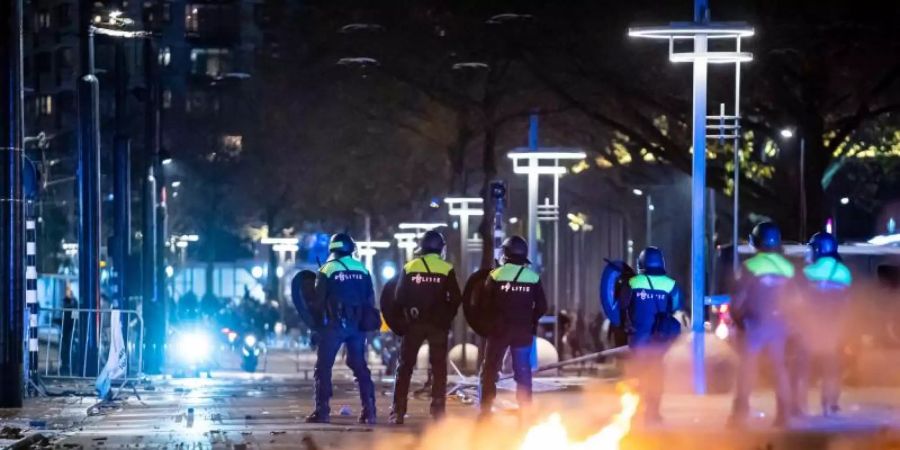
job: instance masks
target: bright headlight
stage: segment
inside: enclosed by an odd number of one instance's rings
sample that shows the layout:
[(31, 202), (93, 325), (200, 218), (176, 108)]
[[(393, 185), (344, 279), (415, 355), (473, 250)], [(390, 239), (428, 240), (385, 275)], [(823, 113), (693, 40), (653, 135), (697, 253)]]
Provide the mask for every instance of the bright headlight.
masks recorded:
[(250, 335), (245, 336), (244, 341), (245, 345), (249, 347), (253, 347), (257, 344), (257, 339), (254, 335), (250, 334)]
[(193, 362), (204, 360), (209, 356), (211, 348), (210, 341), (207, 335), (199, 332), (185, 333), (179, 338), (179, 345), (177, 350), (182, 357), (188, 361)]

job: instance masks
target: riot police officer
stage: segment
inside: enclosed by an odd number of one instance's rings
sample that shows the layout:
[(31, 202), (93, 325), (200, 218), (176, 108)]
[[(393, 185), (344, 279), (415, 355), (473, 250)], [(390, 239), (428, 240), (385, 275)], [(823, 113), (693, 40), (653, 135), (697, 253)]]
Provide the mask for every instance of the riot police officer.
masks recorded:
[(432, 371), (431, 399), (430, 414), (436, 419), (442, 417), (445, 411), (447, 376), (448, 336), (451, 325), (461, 302), (461, 295), (452, 265), (440, 257), (445, 245), (445, 239), (439, 232), (431, 230), (425, 233), (419, 241), (419, 256), (404, 265), (396, 290), (396, 305), (402, 312), (408, 327), (401, 341), (400, 356), (394, 390), (393, 404), (389, 420), (391, 424), (403, 424), (407, 406), (407, 399), (411, 377), (420, 346), (427, 341), (429, 346), (429, 359)]
[(539, 275), (528, 267), (528, 245), (522, 237), (512, 236), (503, 241), (501, 266), (490, 272), (483, 288), (480, 309), (485, 312), (490, 323), (480, 377), (480, 417), (485, 418), (490, 415), (493, 402), (496, 396), (496, 385), (499, 369), (507, 349), (510, 351), (517, 390), (516, 396), (521, 410), (530, 406), (532, 391), (532, 377), (530, 363), (533, 340), (536, 334), (538, 320), (546, 313), (547, 303)]
[(784, 426), (793, 412), (791, 390), (785, 354), (787, 342), (791, 332), (790, 324), (794, 309), (791, 304), (795, 298), (794, 286), (795, 266), (782, 255), (781, 231), (774, 222), (762, 222), (752, 230), (750, 241), (757, 254), (743, 262), (740, 277), (730, 310), (740, 333), (738, 337), (740, 358), (735, 396), (728, 425), (736, 426), (744, 423), (749, 415), (749, 396), (754, 386), (758, 370), (759, 355), (765, 352), (769, 359), (775, 376), (776, 406), (775, 426)]
[(374, 385), (366, 361), (366, 313), (374, 310), (374, 291), (370, 275), (364, 265), (352, 256), (356, 244), (347, 234), (339, 233), (332, 236), (329, 244), (330, 258), (320, 269), (315, 280), (315, 298), (310, 305), (311, 312), (321, 326), (315, 332), (318, 345), (314, 375), (315, 385), (315, 411), (305, 419), (311, 423), (328, 423), (330, 411), (329, 402), (332, 395), (332, 368), (341, 345), (346, 345), (347, 363), (358, 383), (362, 406), (362, 410), (359, 419), (360, 423), (374, 424), (376, 420)]
[[(795, 357), (795, 406), (798, 413), (805, 413), (811, 364), (814, 360), (820, 363), (822, 380), (821, 387), (821, 404), (823, 416), (835, 415), (839, 410), (838, 402), (840, 393), (840, 344), (846, 322), (846, 312), (852, 278), (851, 270), (842, 262), (835, 237), (829, 233), (820, 232), (813, 235), (808, 245), (808, 264), (803, 270), (802, 284), (803, 296), (802, 314), (799, 315), (799, 329), (796, 335), (797, 345)], [(827, 324), (828, 332), (823, 332), (823, 324)]]
[(643, 417), (646, 423), (657, 423), (661, 421), (660, 408), (661, 397), (663, 390), (663, 357), (680, 333), (681, 325), (674, 316), (675, 311), (683, 309), (682, 292), (677, 282), (666, 274), (664, 255), (660, 249), (651, 246), (641, 252), (638, 261), (638, 274), (629, 279), (624, 295), (625, 326), (629, 333), (629, 345), (634, 355), (632, 366), (639, 381), (639, 388), (642, 400)]

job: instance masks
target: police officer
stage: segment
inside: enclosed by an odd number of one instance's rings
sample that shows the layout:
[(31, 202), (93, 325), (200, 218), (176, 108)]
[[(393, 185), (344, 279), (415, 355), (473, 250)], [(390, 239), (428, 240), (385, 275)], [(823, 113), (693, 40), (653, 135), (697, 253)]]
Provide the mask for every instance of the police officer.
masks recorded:
[(332, 369), (337, 353), (342, 345), (346, 346), (346, 361), (358, 383), (362, 405), (362, 409), (359, 419), (360, 423), (374, 424), (376, 420), (374, 385), (366, 361), (366, 336), (362, 326), (366, 311), (374, 309), (374, 291), (370, 275), (363, 264), (351, 256), (355, 248), (355, 244), (348, 234), (339, 233), (332, 236), (329, 244), (330, 258), (319, 270), (315, 284), (315, 298), (310, 305), (311, 311), (321, 326), (315, 331), (318, 345), (314, 375), (315, 385), (315, 411), (305, 419), (311, 423), (328, 423), (330, 411), (329, 402), (332, 395)]
[(754, 386), (758, 370), (758, 360), (761, 353), (766, 352), (775, 375), (776, 405), (775, 426), (784, 426), (793, 411), (790, 384), (785, 355), (787, 342), (791, 331), (790, 327), (794, 309), (791, 304), (796, 297), (794, 287), (795, 266), (782, 255), (781, 232), (777, 225), (771, 222), (757, 224), (751, 233), (750, 241), (757, 253), (743, 263), (737, 289), (732, 301), (731, 312), (739, 331), (738, 337), (740, 358), (735, 396), (728, 424), (734, 426), (743, 424), (749, 416), (749, 396)]
[(530, 406), (532, 391), (532, 377), (530, 363), (533, 340), (536, 334), (538, 319), (547, 312), (547, 303), (539, 275), (527, 267), (529, 263), (527, 242), (521, 237), (512, 235), (503, 242), (501, 266), (491, 272), (485, 283), (480, 301), (485, 302), (478, 308), (486, 313), (491, 325), (487, 337), (480, 379), (480, 418), (490, 417), (493, 401), (496, 396), (496, 385), (499, 369), (507, 349), (510, 351), (517, 390), (516, 396), (521, 410)]
[(661, 397), (663, 390), (663, 357), (680, 333), (682, 325), (674, 317), (674, 312), (683, 309), (683, 299), (681, 290), (677, 282), (666, 275), (665, 261), (662, 251), (655, 247), (648, 247), (640, 253), (638, 261), (638, 274), (629, 279), (624, 298), (625, 324), (629, 334), (629, 345), (634, 354), (633, 367), (637, 376), (642, 400), (643, 418), (646, 423), (657, 423), (661, 421), (660, 408)]
[(431, 400), (430, 414), (437, 420), (445, 414), (447, 374), (448, 333), (461, 301), (461, 295), (452, 266), (440, 256), (445, 246), (445, 239), (439, 232), (431, 230), (425, 233), (419, 241), (419, 256), (406, 264), (401, 273), (396, 290), (396, 304), (402, 311), (409, 326), (401, 341), (400, 356), (395, 384), (392, 409), (389, 420), (393, 424), (403, 424), (407, 406), (407, 399), (411, 377), (420, 346), (427, 341), (429, 346), (429, 359), (432, 371)]
[(798, 344), (795, 357), (795, 405), (798, 413), (805, 413), (811, 365), (813, 361), (819, 361), (822, 373), (821, 394), (821, 404), (823, 416), (835, 415), (839, 410), (838, 402), (840, 393), (840, 341), (843, 336), (847, 306), (852, 278), (851, 270), (842, 262), (835, 237), (829, 233), (818, 232), (809, 240), (808, 265), (803, 269), (802, 284), (804, 294), (803, 311), (797, 335)]

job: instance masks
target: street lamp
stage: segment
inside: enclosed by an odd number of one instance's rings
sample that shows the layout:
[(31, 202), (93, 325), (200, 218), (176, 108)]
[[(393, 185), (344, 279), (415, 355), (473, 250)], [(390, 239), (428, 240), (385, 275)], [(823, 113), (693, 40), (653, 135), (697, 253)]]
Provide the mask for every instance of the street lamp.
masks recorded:
[(412, 260), (417, 243), (417, 239), (422, 237), (425, 232), (439, 228), (446, 227), (447, 223), (400, 223), (397, 227), (401, 230), (411, 230), (408, 232), (394, 233), (394, 237), (398, 244), (398, 247), (404, 250), (405, 262)]
[(477, 197), (449, 197), (444, 199), (444, 203), (448, 205), (448, 212), (450, 216), (459, 216), (460, 240), (460, 250), (459, 259), (460, 273), (464, 283), (471, 272), (471, 268), (468, 261), (468, 247), (467, 242), (470, 238), (469, 233), (469, 218), (472, 216), (484, 216), (484, 211), (482, 205), (484, 199)]
[(358, 254), (363, 260), (365, 266), (370, 274), (373, 273), (374, 267), (374, 257), (378, 250), (390, 248), (391, 243), (387, 241), (357, 241), (355, 242)]
[[(805, 138), (801, 133), (799, 144), (799, 173), (800, 211), (800, 241), (803, 241), (806, 236), (807, 210), (807, 201), (805, 179)], [(790, 127), (785, 127), (780, 132), (780, 136), (786, 140), (792, 139), (795, 135), (794, 129)]]
[[(559, 342), (559, 229), (559, 178), (568, 172), (567, 167), (560, 165), (561, 161), (583, 160), (586, 156), (584, 152), (576, 149), (562, 148), (538, 148), (537, 143), (537, 118), (532, 117), (530, 147), (515, 149), (506, 156), (513, 161), (513, 173), (527, 175), (528, 197), (528, 221), (527, 236), (529, 251), (529, 259), (535, 264), (537, 260), (537, 226), (539, 220), (552, 222), (554, 231), (552, 277), (554, 314), (557, 318), (554, 323), (554, 338)], [(551, 204), (547, 199), (543, 205), (538, 205), (539, 175), (553, 175), (553, 199)]]
[(568, 224), (574, 235), (572, 260), (575, 262), (572, 269), (573, 273), (573, 285), (572, 296), (574, 300), (573, 308), (577, 316), (576, 326), (581, 321), (582, 315), (581, 307), (582, 269), (581, 263), (583, 250), (585, 247), (585, 234), (593, 230), (593, 225), (587, 222), (588, 216), (580, 212), (567, 214)]
[(393, 237), (397, 242), (398, 248), (402, 250), (403, 259), (402, 263), (404, 264), (412, 260), (414, 256), (414, 251), (417, 245), (416, 240), (419, 236), (419, 234), (414, 232), (404, 232), (402, 233), (395, 233)]
[[(669, 42), (669, 58), (671, 62), (690, 62), (693, 66), (693, 105), (692, 125), (693, 133), (691, 253), (692, 257), (691, 302), (693, 337), (693, 367), (695, 392), (701, 394), (706, 392), (704, 357), (704, 330), (706, 255), (705, 229), (706, 221), (706, 161), (707, 119), (719, 119), (717, 138), (722, 139), (726, 137), (734, 138), (735, 181), (738, 181), (739, 156), (740, 84), (740, 63), (752, 61), (752, 54), (741, 51), (741, 39), (753, 36), (753, 28), (744, 23), (711, 21), (708, 0), (694, 0), (694, 21), (690, 23), (674, 23), (664, 26), (629, 29), (628, 35), (632, 37), (664, 40)], [(719, 116), (707, 116), (707, 76), (708, 64), (730, 63), (735, 65), (734, 115), (728, 116), (721, 112)], [(734, 42), (734, 50), (719, 49), (709, 52), (708, 45), (710, 40)], [(675, 41), (693, 41), (692, 51), (676, 51)], [(734, 130), (730, 135), (723, 132), (727, 129)], [(723, 124), (725, 120), (733, 121), (728, 125)], [(735, 191), (735, 205), (737, 205), (737, 191)]]
[(652, 201), (652, 197), (649, 193), (644, 196), (644, 191), (640, 189), (633, 189), (632, 192), (635, 196), (643, 196), (645, 197), (645, 224), (646, 228), (645, 235), (645, 247), (648, 247), (652, 245), (652, 218), (655, 207)]
[[(449, 215), (459, 217), (460, 240), (459, 259), (459, 272), (462, 283), (466, 282), (471, 272), (471, 268), (468, 261), (469, 225), (469, 217), (474, 216), (484, 216), (483, 199), (479, 197), (446, 197), (443, 202), (448, 206)], [(468, 334), (468, 327), (464, 318), (457, 315), (454, 334), (457, 338), (457, 344), (461, 344), (463, 370), (466, 370), (468, 363), (467, 354)]]

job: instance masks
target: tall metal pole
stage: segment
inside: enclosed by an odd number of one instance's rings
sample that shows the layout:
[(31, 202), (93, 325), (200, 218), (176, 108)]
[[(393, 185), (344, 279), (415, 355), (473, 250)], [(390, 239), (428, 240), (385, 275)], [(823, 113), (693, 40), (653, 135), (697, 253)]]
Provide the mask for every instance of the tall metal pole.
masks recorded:
[[(804, 242), (807, 238), (807, 219), (808, 215), (807, 208), (806, 182), (805, 159), (805, 136), (801, 135), (800, 140), (800, 156), (799, 160), (800, 182), (800, 194), (801, 198), (800, 209), (800, 215), (801, 217), (799, 242)], [(801, 134), (805, 131), (801, 130)]]
[(121, 39), (117, 39), (115, 45), (115, 125), (114, 148), (114, 167), (113, 171), (114, 185), (114, 219), (113, 260), (116, 277), (115, 281), (117, 301), (120, 308), (129, 309), (127, 288), (129, 271), (128, 264), (131, 246), (131, 174), (130, 139), (127, 133), (127, 94), (128, 78), (126, 59), (125, 42)]
[[(78, 138), (79, 157), (78, 166), (79, 213), (79, 304), (82, 309), (95, 310), (99, 307), (100, 283), (99, 279), (101, 202), (100, 185), (99, 83), (94, 73), (94, 34), (91, 22), (94, 2), (88, 0), (80, 0), (79, 29), (81, 55), (80, 62), (80, 76), (77, 83), (79, 129)], [(79, 318), (79, 336), (82, 340), (78, 346), (81, 351), (77, 359), (81, 375), (89, 377), (96, 376), (99, 370), (99, 314), (94, 310)]]
[(23, 21), (21, 0), (7, 0), (0, 3), (0, 63), (3, 67), (0, 73), (0, 103), (2, 107), (0, 114), (0, 153), (2, 157), (0, 161), (0, 408), (21, 408), (23, 403), (24, 369), (23, 359), (25, 276), (24, 232), (24, 213), (22, 183), (24, 121), (23, 116), (22, 27)]
[[(554, 322), (554, 334), (555, 346), (558, 351), (558, 357), (561, 357), (562, 340), (560, 334), (560, 323), (561, 317), (560, 310), (559, 267), (560, 266), (559, 255), (559, 174), (553, 176), (554, 205), (557, 209), (553, 223), (553, 231), (554, 235), (553, 240), (553, 265), (552, 269), (553, 285), (553, 296), (554, 312), (556, 319)], [(558, 160), (555, 160), (555, 166), (559, 165)]]
[[(734, 109), (735, 123), (736, 127), (733, 145), (734, 152), (733, 159), (733, 213), (732, 236), (732, 275), (736, 280), (739, 275), (739, 247), (740, 201), (739, 197), (740, 189), (741, 158), (740, 157), (740, 136), (741, 132), (740, 123), (740, 94), (741, 62), (735, 62), (735, 104)], [(738, 37), (736, 44), (736, 52), (740, 53), (741, 49), (741, 41)]]
[(645, 238), (646, 242), (646, 247), (652, 246), (652, 230), (653, 210), (654, 208), (651, 195), (648, 193), (646, 197), (645, 205), (646, 213), (646, 234)]
[[(691, 268), (692, 275), (691, 292), (691, 314), (693, 333), (693, 377), (695, 394), (705, 394), (706, 388), (704, 360), (705, 356), (704, 339), (704, 292), (706, 283), (705, 248), (706, 142), (707, 64), (707, 59), (703, 56), (707, 51), (708, 36), (704, 34), (697, 34), (694, 39), (694, 52), (697, 56), (693, 66), (693, 144), (692, 189)], [(695, 22), (702, 23), (708, 19), (708, 3), (704, 0), (695, 0)]]
[[(468, 262), (469, 217), (467, 213), (460, 214), (460, 254), (459, 258), (460, 264), (460, 274), (463, 284), (467, 282), (470, 272)], [(464, 318), (457, 316), (457, 341), (461, 344), (462, 370), (465, 371), (468, 369), (467, 346), (468, 340), (468, 326)]]
[(162, 368), (165, 322), (164, 310), (159, 305), (157, 291), (157, 274), (156, 255), (158, 250), (157, 241), (157, 218), (156, 209), (157, 185), (155, 173), (156, 160), (159, 159), (159, 113), (156, 94), (157, 87), (155, 65), (156, 59), (152, 39), (146, 39), (144, 43), (145, 82), (147, 86), (147, 96), (145, 106), (145, 146), (143, 178), (142, 277), (142, 306), (144, 317), (145, 366), (143, 371), (148, 374), (160, 374)]
[[(537, 235), (538, 219), (537, 215), (538, 197), (538, 174), (536, 170), (538, 162), (533, 158), (528, 160), (531, 168), (528, 174), (527, 185), (528, 218), (527, 229), (527, 238), (529, 257), (533, 264), (537, 264)], [(529, 138), (529, 150), (535, 153), (538, 149), (538, 115), (533, 113), (530, 117)]]

